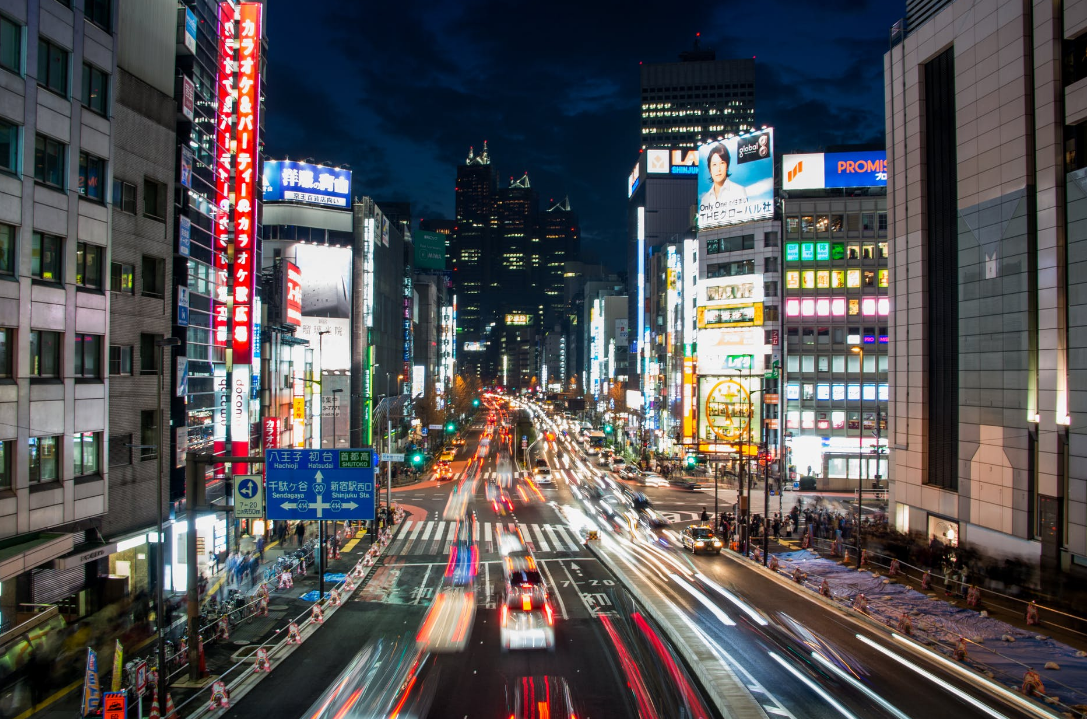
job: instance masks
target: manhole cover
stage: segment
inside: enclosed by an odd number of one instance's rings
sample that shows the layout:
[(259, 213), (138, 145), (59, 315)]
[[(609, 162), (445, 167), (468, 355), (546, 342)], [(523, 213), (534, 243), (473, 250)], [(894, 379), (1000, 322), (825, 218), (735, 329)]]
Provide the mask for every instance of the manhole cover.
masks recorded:
[(244, 646), (242, 647), (249, 645), (251, 642), (247, 640), (235, 640), (233, 643), (237, 646)]

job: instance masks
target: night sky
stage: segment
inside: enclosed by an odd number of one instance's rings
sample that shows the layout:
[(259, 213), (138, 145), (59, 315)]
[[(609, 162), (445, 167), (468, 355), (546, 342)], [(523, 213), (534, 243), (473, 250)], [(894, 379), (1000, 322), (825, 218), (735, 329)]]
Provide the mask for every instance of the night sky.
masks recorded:
[(453, 218), (456, 166), (486, 139), (502, 185), (526, 170), (543, 203), (567, 195), (581, 219), (583, 253), (620, 269), (625, 266), (626, 179), (638, 156), (640, 117), (639, 62), (672, 62), (700, 31), (703, 48), (716, 50), (718, 59), (756, 57), (756, 124), (775, 126), (777, 152), (812, 151), (831, 144), (884, 141), (882, 61), (891, 24), (904, 14), (904, 2), (881, 0), (781, 0), (766, 2), (548, 2), (542, 3), (321, 0), (312, 3), (272, 2), (268, 13), (269, 55), (265, 144), (268, 156), (351, 166), (355, 196), (411, 201), (416, 222), (421, 217)]

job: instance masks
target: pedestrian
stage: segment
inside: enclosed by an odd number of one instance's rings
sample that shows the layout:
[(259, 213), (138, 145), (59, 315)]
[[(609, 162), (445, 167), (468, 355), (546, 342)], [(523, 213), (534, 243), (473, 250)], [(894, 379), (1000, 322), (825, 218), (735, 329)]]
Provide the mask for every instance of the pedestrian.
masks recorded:
[(218, 562), (218, 555), (213, 551), (208, 554), (208, 564), (212, 571), (213, 575), (218, 573), (219, 569)]
[(775, 514), (772, 526), (774, 538), (775, 541), (778, 541), (780, 537), (781, 524), (781, 519), (779, 515)]
[(262, 533), (256, 539), (255, 545), (261, 561), (263, 561), (264, 557), (263, 555), (265, 543), (265, 539)]
[(703, 507), (701, 512), (700, 519), (701, 522), (704, 523), (708, 522), (709, 518), (706, 507)]
[(302, 521), (299, 521), (296, 526), (295, 531), (296, 536), (298, 541), (298, 546), (300, 547), (304, 544), (305, 527)]

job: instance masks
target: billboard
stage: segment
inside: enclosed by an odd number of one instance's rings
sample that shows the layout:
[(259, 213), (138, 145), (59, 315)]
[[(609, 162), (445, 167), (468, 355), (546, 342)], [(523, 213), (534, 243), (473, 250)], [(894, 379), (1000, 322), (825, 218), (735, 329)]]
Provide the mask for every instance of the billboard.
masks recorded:
[(301, 273), (297, 265), (285, 260), (283, 273), (284, 281), (284, 287), (283, 291), (284, 305), (282, 315), (285, 323), (299, 327), (302, 323)]
[(486, 347), (485, 343), (477, 341), (466, 341), (463, 345), (463, 351), (468, 352), (480, 352), (485, 351)]
[(860, 151), (858, 152), (793, 154), (783, 156), (782, 164), (783, 176), (782, 189), (787, 190), (866, 187), (886, 187), (887, 181), (886, 151)]
[(425, 392), (425, 383), (426, 369), (425, 365), (413, 365), (412, 372), (412, 386), (411, 390), (413, 398), (423, 396)]
[(532, 319), (530, 315), (521, 313), (505, 314), (505, 323), (507, 326), (511, 325), (522, 326), (531, 324)]
[(746, 276), (705, 279), (698, 282), (697, 289), (697, 302), (700, 307), (712, 305), (743, 304), (751, 304), (764, 301), (764, 284), (762, 275), (744, 275)]
[(751, 394), (761, 382), (761, 376), (750, 377), (708, 376), (702, 375), (698, 377), (699, 389), (698, 435), (700, 441), (705, 442), (733, 444), (739, 450), (740, 445), (749, 441), (756, 446), (760, 442), (761, 408), (757, 394)]
[(732, 307), (698, 307), (697, 312), (697, 325), (699, 329), (710, 329), (761, 326), (763, 322), (763, 304), (759, 302), (752, 305), (747, 305)]
[(631, 173), (628, 177), (628, 198), (631, 197), (638, 186), (640, 181), (640, 163), (635, 165)]
[(442, 271), (446, 270), (446, 236), (439, 233), (426, 231), (416, 231), (412, 235), (414, 246), (414, 265), (416, 269), (428, 269)]
[(774, 210), (774, 170), (772, 128), (758, 132), (729, 138), (701, 146), (698, 152), (698, 194), (700, 199), (698, 211), (698, 226), (700, 230), (758, 220), (772, 218)]
[(324, 352), (320, 365), (322, 370), (350, 370), (351, 265), (352, 253), (350, 248), (304, 244), (294, 244), (285, 252), (285, 256), (295, 255), (293, 261), (301, 277), (308, 278), (300, 289), (300, 323), (297, 335), (310, 341), (310, 347)]
[(646, 149), (647, 165), (647, 174), (697, 175), (699, 166), (697, 149), (684, 148), (674, 149), (668, 148)]
[(345, 208), (349, 208), (351, 191), (351, 170), (342, 169), (293, 161), (268, 160), (264, 163), (263, 182), (263, 198), (264, 202), (275, 201), (285, 201)]

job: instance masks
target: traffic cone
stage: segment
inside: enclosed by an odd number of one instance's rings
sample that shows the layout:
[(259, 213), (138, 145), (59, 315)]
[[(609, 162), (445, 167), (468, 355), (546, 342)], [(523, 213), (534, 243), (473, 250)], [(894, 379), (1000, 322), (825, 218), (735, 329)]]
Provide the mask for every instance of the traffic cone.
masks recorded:
[(171, 695), (167, 692), (166, 697), (166, 715), (165, 719), (178, 719), (178, 715), (173, 703)]
[(153, 697), (149, 717), (149, 719), (161, 719), (158, 695), (157, 691), (153, 692)]

